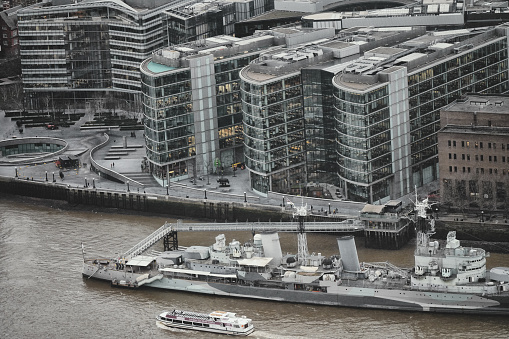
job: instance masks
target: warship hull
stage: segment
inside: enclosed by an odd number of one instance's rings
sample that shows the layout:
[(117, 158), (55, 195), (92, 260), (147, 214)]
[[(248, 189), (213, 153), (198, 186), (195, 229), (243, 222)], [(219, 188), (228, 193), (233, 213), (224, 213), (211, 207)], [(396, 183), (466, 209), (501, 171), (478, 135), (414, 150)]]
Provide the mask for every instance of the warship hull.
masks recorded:
[[(199, 280), (170, 277), (154, 272), (153, 277), (141, 281), (132, 287), (147, 287), (192, 293), (206, 294), (229, 297), (250, 298), (263, 300), (345, 307), (420, 312), (426, 312), (498, 315), (509, 315), (509, 295), (505, 292), (498, 295), (481, 295), (465, 293), (449, 293), (406, 289), (361, 287), (341, 285), (328, 286), (324, 291), (311, 291), (299, 289), (290, 289), (287, 285), (282, 283), (277, 287), (255, 286), (258, 284), (246, 285), (236, 283), (214, 282)], [(130, 273), (105, 267), (98, 268), (97, 265), (84, 263), (82, 272), (84, 277), (109, 281), (118, 280), (138, 281), (142, 274)]]

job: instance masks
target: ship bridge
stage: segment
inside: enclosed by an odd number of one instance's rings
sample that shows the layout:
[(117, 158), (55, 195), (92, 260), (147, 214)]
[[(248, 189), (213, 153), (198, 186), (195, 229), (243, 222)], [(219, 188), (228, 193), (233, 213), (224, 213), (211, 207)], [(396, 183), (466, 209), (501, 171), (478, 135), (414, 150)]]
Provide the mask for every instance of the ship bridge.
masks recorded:
[[(123, 257), (128, 260), (143, 253), (160, 240), (164, 238), (164, 250), (174, 250), (178, 248), (178, 243), (177, 232), (202, 231), (215, 231), (219, 232), (230, 231), (251, 231), (252, 233), (261, 232), (297, 232), (301, 231), (301, 226), (298, 221), (284, 222), (254, 222), (232, 223), (183, 223), (180, 219), (175, 223), (166, 223), (147, 237), (141, 241), (124, 254)], [(348, 219), (341, 222), (306, 222), (305, 227), (305, 232), (326, 233), (331, 233), (354, 232), (364, 230), (364, 225), (362, 221), (355, 219)]]

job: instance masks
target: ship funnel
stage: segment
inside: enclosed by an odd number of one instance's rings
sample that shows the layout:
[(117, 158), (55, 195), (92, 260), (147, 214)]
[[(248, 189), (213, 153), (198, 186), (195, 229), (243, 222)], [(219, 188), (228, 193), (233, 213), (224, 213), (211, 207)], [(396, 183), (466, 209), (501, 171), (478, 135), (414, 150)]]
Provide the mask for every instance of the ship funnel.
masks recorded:
[(356, 272), (360, 272), (360, 266), (358, 258), (357, 251), (355, 243), (354, 236), (346, 236), (337, 238), (338, 245), (341, 258), (343, 265), (345, 271)]
[(282, 252), (280, 243), (278, 233), (261, 233), (260, 235), (264, 253), (264, 256), (273, 258), (273, 262), (279, 264), (282, 259)]

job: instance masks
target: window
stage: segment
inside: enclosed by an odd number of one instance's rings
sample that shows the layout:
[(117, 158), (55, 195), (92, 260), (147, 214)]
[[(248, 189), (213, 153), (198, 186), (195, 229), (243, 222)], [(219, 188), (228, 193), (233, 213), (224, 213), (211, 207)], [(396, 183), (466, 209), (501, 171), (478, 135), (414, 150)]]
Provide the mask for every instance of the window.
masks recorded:
[(453, 157), (455, 161), (457, 158), (455, 153)]
[(467, 161), (470, 161), (470, 156), (471, 155), (467, 154)]
[(492, 160), (492, 156), (489, 156), (489, 162), (493, 161)]
[(452, 166), (449, 166), (449, 172), (452, 172)]
[(453, 147), (456, 147), (456, 141), (453, 141)]
[(483, 161), (483, 155), (480, 155), (480, 161)]
[(465, 160), (465, 154), (462, 154), (462, 160)]
[(496, 149), (496, 143), (493, 143), (493, 149)]
[(504, 162), (505, 164), (506, 158), (505, 156), (504, 156), (502, 156), (502, 162)]
[(457, 172), (457, 166), (454, 166), (454, 172)]
[(471, 168), (469, 166), (467, 169), (468, 174), (469, 173), (471, 172)]
[(468, 140), (466, 143), (467, 148), (468, 146), (469, 148), (470, 143)]
[(489, 172), (489, 174), (493, 174), (493, 171), (490, 167)]
[(449, 153), (449, 159), (452, 159), (452, 155), (453, 154)]
[[(478, 142), (475, 142), (475, 146), (473, 147), (478, 148)], [(509, 144), (508, 143), (508, 145), (509, 145)]]
[(497, 163), (497, 156), (495, 156), (493, 158), (495, 163), (496, 161)]
[(484, 174), (484, 168), (481, 168), (481, 174)]
[(475, 157), (475, 161), (479, 161), (479, 157), (476, 153)]
[(465, 142), (463, 141), (461, 141), (461, 146), (464, 147), (465, 147)]
[[(451, 140), (448, 140), (448, 146), (451, 147)], [(508, 147), (509, 149), (509, 145), (508, 143)]]
[(465, 167), (462, 167), (462, 172), (465, 173), (466, 169)]
[(490, 143), (488, 143), (488, 149), (491, 149), (492, 147), (491, 148), (492, 144)]
[(480, 147), (482, 150), (483, 146), (483, 142), (480, 142)]

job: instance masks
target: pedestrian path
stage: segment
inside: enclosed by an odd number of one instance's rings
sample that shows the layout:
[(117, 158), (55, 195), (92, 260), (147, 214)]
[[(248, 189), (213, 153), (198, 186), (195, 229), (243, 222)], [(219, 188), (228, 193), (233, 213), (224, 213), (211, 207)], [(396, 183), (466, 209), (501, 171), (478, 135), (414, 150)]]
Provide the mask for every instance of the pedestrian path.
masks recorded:
[(144, 172), (123, 172), (119, 173), (127, 177), (148, 187), (155, 187), (160, 186), (156, 180), (155, 180), (151, 174)]

